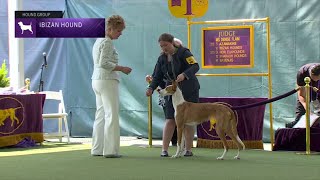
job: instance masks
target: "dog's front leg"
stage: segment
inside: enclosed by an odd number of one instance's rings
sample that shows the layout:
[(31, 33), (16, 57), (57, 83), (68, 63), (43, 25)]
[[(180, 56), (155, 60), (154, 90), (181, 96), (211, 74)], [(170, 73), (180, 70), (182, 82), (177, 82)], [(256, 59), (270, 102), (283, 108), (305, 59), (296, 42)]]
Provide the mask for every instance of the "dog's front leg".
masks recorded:
[(183, 134), (182, 136), (180, 145), (178, 142), (177, 147), (176, 154), (172, 156), (174, 158), (181, 157), (183, 151), (185, 146), (185, 138)]
[(185, 139), (183, 133), (183, 129), (185, 128), (179, 128), (181, 127), (177, 126), (177, 149), (176, 154), (172, 156), (174, 158), (181, 157), (182, 152), (184, 147), (184, 143)]
[(182, 135), (182, 139), (180, 145), (178, 142), (177, 147), (176, 154), (171, 157), (175, 158), (181, 157), (184, 147), (185, 141), (184, 135)]

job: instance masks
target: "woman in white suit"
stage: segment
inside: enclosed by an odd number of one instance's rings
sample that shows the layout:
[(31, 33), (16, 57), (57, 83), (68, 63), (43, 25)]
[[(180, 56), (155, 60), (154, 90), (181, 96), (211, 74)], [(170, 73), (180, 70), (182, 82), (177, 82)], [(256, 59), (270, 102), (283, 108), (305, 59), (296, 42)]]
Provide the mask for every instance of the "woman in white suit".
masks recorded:
[(96, 97), (96, 110), (92, 136), (92, 145), (91, 154), (94, 156), (103, 156), (107, 158), (118, 158), (122, 156), (119, 154), (120, 142), (119, 110), (119, 71), (127, 75), (133, 70), (129, 67), (118, 65), (118, 54), (113, 44), (113, 40), (118, 39), (122, 34), (122, 32), (125, 28), (125, 23), (123, 18), (118, 15), (112, 15), (107, 20), (106, 38), (98, 38), (94, 43), (92, 52), (94, 68), (92, 76), (92, 87)]

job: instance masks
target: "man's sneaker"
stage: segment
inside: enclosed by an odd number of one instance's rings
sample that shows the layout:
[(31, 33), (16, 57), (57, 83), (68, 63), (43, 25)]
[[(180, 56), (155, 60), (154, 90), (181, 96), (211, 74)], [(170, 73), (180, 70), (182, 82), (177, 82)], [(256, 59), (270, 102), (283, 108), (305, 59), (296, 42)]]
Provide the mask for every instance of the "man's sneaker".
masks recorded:
[(186, 151), (184, 155), (185, 157), (189, 157), (194, 155), (193, 154), (192, 151)]
[(168, 157), (169, 156), (167, 151), (162, 151), (161, 156), (162, 157)]
[(294, 125), (297, 124), (298, 121), (292, 121), (294, 122), (286, 123), (285, 126), (287, 128), (293, 128)]

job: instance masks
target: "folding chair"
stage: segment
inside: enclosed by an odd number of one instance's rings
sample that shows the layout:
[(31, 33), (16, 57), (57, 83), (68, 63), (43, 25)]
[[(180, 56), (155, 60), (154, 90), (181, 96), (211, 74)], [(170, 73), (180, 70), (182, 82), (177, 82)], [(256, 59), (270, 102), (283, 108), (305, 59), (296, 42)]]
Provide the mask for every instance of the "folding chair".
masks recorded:
[[(46, 94), (46, 102), (51, 101), (56, 101), (58, 104), (58, 112), (50, 113), (46, 113), (42, 114), (43, 120), (58, 120), (58, 132), (49, 132), (45, 133), (44, 131), (44, 139), (59, 139), (60, 142), (62, 142), (62, 138), (64, 137), (68, 137), (67, 138), (68, 143), (70, 143), (70, 139), (69, 130), (68, 126), (67, 119), (68, 114), (66, 113), (65, 108), (62, 90), (58, 91), (43, 91), (42, 93)], [(64, 124), (64, 128), (65, 130), (63, 132), (63, 127), (62, 123)]]

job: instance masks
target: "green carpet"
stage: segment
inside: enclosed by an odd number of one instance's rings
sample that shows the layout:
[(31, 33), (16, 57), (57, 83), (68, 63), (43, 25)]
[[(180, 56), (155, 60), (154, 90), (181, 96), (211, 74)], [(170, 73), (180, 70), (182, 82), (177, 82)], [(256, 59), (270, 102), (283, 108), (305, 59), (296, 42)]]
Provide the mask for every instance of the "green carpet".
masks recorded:
[(88, 144), (76, 143), (71, 144), (63, 143), (54, 143), (46, 142), (41, 145), (42, 146), (37, 146), (30, 148), (17, 148), (13, 149), (9, 148), (4, 148), (0, 149), (0, 157), (9, 156), (16, 156), (33, 154), (52, 153), (57, 152), (72, 151), (79, 150), (90, 149), (92, 145)]
[[(92, 180), (160, 180), (201, 180), (205, 179), (226, 180), (237, 180), (241, 179), (246, 180), (266, 179), (293, 180), (315, 180), (320, 178), (320, 155), (298, 155), (294, 152), (273, 152), (257, 150), (246, 150), (241, 152), (241, 160), (234, 160), (233, 157), (236, 153), (236, 150), (230, 150), (225, 159), (221, 161), (215, 158), (222, 153), (222, 149), (207, 149), (193, 148), (194, 157), (182, 158), (175, 159), (159, 157), (161, 148), (146, 148), (134, 146), (121, 147), (121, 153), (124, 157), (117, 159), (110, 159), (102, 157), (96, 157), (90, 156), (90, 145), (84, 144), (57, 144), (49, 143), (40, 147), (25, 149), (0, 149), (0, 174), (1, 180)], [(171, 148), (170, 153), (175, 152), (175, 148)]]

